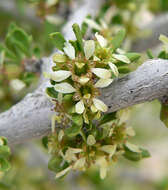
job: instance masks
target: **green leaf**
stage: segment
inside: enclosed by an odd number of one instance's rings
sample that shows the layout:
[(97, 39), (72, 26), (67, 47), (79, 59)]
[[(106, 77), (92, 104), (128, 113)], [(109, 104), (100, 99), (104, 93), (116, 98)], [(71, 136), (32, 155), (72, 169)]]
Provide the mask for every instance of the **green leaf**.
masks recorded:
[(124, 54), (128, 57), (131, 62), (136, 61), (142, 56), (138, 53), (133, 53), (132, 52)]
[(5, 159), (9, 157), (11, 153), (10, 150), (10, 148), (6, 145), (2, 146), (0, 146), (0, 158), (5, 158)]
[(64, 44), (66, 41), (63, 36), (60, 32), (54, 32), (56, 33), (52, 33), (51, 32), (50, 37), (52, 40), (57, 49), (61, 50), (62, 51), (64, 47)]
[(108, 113), (102, 116), (102, 118), (100, 120), (100, 125), (104, 124), (111, 121), (116, 119), (116, 112), (110, 112), (112, 113)]
[(83, 124), (83, 119), (82, 115), (77, 114), (73, 114), (72, 119), (73, 123), (77, 125), (82, 126)]
[(140, 148), (141, 152), (140, 153), (136, 152), (133, 152), (130, 150), (125, 146), (124, 145), (125, 153), (122, 155), (127, 159), (133, 161), (139, 161), (145, 158), (151, 157), (150, 156), (150, 154), (147, 150)]
[(57, 98), (58, 93), (59, 92), (55, 91), (54, 87), (48, 87), (47, 89), (46, 87), (46, 92), (49, 96), (53, 98)]
[(126, 33), (125, 29), (121, 29), (115, 36), (112, 40), (111, 42), (112, 44), (113, 49), (115, 50), (120, 47), (124, 40)]
[(79, 125), (73, 124), (73, 125), (65, 130), (65, 134), (69, 137), (74, 137), (80, 133), (82, 126), (83, 125)]
[(42, 138), (42, 142), (43, 146), (47, 149), (48, 147), (48, 137), (46, 136)]
[(168, 106), (164, 104), (161, 104), (161, 109), (160, 116), (160, 120), (164, 123), (167, 128), (168, 126)]
[(33, 55), (35, 55), (35, 57), (40, 58), (41, 54), (41, 51), (39, 47), (35, 47), (33, 50)]
[(128, 66), (120, 66), (118, 69), (119, 73), (122, 74), (126, 74), (132, 71), (131, 70)]
[(4, 172), (8, 171), (11, 167), (10, 163), (8, 163), (10, 162), (3, 158), (0, 158), (0, 171)]
[(79, 49), (80, 51), (84, 52), (83, 45), (82, 33), (78, 24), (75, 23), (75, 25), (74, 23), (72, 27), (76, 37), (78, 43)]
[(147, 55), (150, 59), (154, 59), (154, 55), (153, 55), (151, 50), (148, 49), (147, 51)]
[(62, 162), (62, 158), (60, 157), (54, 156), (56, 157), (53, 157), (49, 160), (48, 165), (48, 167), (51, 171), (58, 172), (62, 170), (61, 164)]

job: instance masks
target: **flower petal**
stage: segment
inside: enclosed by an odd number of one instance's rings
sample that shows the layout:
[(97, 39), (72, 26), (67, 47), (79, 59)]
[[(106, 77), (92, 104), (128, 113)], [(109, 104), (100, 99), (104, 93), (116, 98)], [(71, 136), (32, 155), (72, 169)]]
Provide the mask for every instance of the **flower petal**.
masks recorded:
[(137, 152), (137, 153), (141, 152), (141, 151), (138, 146), (135, 145), (129, 142), (128, 142), (124, 145), (128, 146), (126, 147), (133, 152)]
[(93, 146), (96, 142), (95, 137), (93, 135), (89, 135), (87, 138), (87, 143), (89, 146)]
[(128, 63), (128, 65), (131, 61), (128, 59), (129, 58), (124, 55), (118, 54), (113, 54), (113, 57), (116, 59), (125, 63)]
[(55, 53), (52, 58), (54, 59), (52, 60), (56, 63), (62, 63), (66, 61), (66, 56), (62, 54), (56, 53)]
[(84, 51), (86, 59), (88, 59), (92, 56), (93, 56), (95, 49), (95, 44), (93, 40), (88, 40), (84, 42)]
[(106, 112), (108, 109), (108, 107), (104, 104), (105, 103), (100, 100), (95, 98), (93, 98), (93, 103), (95, 107), (99, 110), (103, 112)]
[(79, 82), (80, 83), (83, 85), (87, 83), (90, 79), (91, 78), (85, 77), (80, 77)]
[(63, 49), (66, 55), (71, 59), (75, 59), (75, 49), (74, 48), (70, 43), (66, 42), (65, 43), (64, 42), (65, 46)]
[(113, 79), (102, 79), (98, 80), (94, 86), (98, 88), (104, 88), (110, 85), (113, 81)]
[(76, 90), (73, 86), (66, 82), (62, 82), (64, 83), (55, 84), (55, 87), (54, 85), (55, 90), (59, 92), (64, 94), (68, 93), (72, 93), (76, 91)]
[(72, 166), (70, 166), (68, 167), (60, 172), (59, 171), (56, 175), (56, 178), (58, 178), (64, 175), (69, 171), (71, 170)]
[(97, 32), (95, 35), (95, 36), (101, 47), (106, 47), (107, 45), (107, 41), (103, 36), (98, 34)]
[(83, 100), (82, 100), (78, 102), (75, 106), (76, 113), (81, 114), (83, 113), (85, 109), (84, 105)]
[(101, 30), (101, 26), (95, 22), (96, 21), (86, 18), (85, 17), (84, 22), (90, 26), (90, 27), (100, 31)]
[(112, 71), (117, 78), (119, 74), (118, 69), (115, 64), (114, 64), (110, 62), (108, 63)]
[(109, 155), (111, 158), (114, 154), (116, 150), (116, 145), (105, 145), (101, 147), (100, 146), (100, 150), (101, 150), (109, 154)]
[(53, 72), (48, 74), (50, 75), (48, 75), (50, 79), (54, 80), (55, 82), (59, 82), (64, 80), (68, 78), (70, 75), (71, 77), (71, 72), (70, 71), (62, 70), (58, 70), (60, 71), (57, 71)]
[(101, 68), (92, 68), (91, 70), (94, 74), (100, 78), (105, 79), (111, 78), (111, 72), (109, 70)]

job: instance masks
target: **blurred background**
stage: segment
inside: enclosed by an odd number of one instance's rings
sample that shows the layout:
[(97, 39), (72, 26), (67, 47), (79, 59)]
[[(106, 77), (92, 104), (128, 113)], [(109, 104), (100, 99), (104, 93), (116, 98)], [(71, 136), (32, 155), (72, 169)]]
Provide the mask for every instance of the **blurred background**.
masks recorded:
[[(148, 149), (151, 153), (151, 157), (139, 162), (134, 162), (128, 161), (123, 158), (110, 167), (108, 177), (104, 180), (99, 179), (99, 172), (93, 168), (84, 173), (75, 172), (70, 174), (64, 179), (54, 180), (54, 174), (48, 170), (47, 164), (49, 159), (46, 150), (44, 149), (40, 140), (35, 141), (12, 147), (12, 155), (11, 159), (12, 165), (12, 169), (4, 174), (0, 174), (0, 189), (5, 190), (49, 190), (47, 189), (70, 190), (90, 189), (97, 190), (101, 189), (108, 190), (168, 190), (168, 153), (167, 149), (168, 145), (168, 130), (160, 120), (160, 104), (158, 100), (153, 102), (137, 105), (130, 108), (130, 118), (128, 124), (134, 128), (136, 135), (133, 140), (139, 145)], [(32, 92), (37, 86), (40, 75), (40, 66), (41, 68), (40, 58), (50, 55), (53, 51), (54, 47), (49, 38), (50, 32), (60, 31), (66, 22), (68, 17), (76, 8), (76, 4), (80, 4), (84, 0), (0, 0), (0, 112), (5, 111), (22, 99), (28, 92)], [(107, 23), (111, 32), (117, 27), (124, 26), (127, 31), (127, 35), (124, 48), (130, 50), (134, 47), (134, 43), (138, 38), (150, 37), (152, 31), (144, 27), (154, 21), (156, 17), (163, 15), (168, 15), (168, 0), (106, 0), (98, 12), (96, 19), (98, 22), (101, 18)], [(11, 35), (13, 27), (18, 27), (25, 36), (30, 39), (29, 43), (25, 49), (20, 48), (19, 52), (14, 50), (12, 47), (14, 37)], [(146, 48), (141, 51), (143, 55), (141, 61), (136, 65), (132, 66), (132, 71), (147, 59)], [(161, 46), (158, 44), (152, 48), (155, 55), (159, 51)], [(3, 52), (4, 48), (10, 46), (11, 50), (5, 57)], [(18, 44), (16, 37), (16, 43)]]

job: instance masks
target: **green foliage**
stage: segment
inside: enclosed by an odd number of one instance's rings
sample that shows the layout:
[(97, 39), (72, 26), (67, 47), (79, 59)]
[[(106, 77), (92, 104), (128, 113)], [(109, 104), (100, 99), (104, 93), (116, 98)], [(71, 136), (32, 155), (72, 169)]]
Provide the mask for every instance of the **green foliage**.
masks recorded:
[(0, 137), (0, 172), (7, 172), (11, 167), (10, 163), (9, 162), (9, 158), (11, 153), (9, 147), (7, 145), (7, 139), (3, 137)]

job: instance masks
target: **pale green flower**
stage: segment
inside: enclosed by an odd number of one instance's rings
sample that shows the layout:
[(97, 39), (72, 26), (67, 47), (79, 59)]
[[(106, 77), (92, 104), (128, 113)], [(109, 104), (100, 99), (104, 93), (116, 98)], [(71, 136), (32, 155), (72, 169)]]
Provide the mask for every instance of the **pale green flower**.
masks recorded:
[(63, 176), (72, 169), (72, 166), (70, 166), (68, 167), (60, 172), (59, 171), (56, 175), (56, 178), (62, 177)]
[(89, 41), (85, 41), (84, 44), (84, 51), (86, 59), (88, 59), (93, 56), (95, 49), (95, 42), (92, 40), (87, 40)]
[(76, 113), (81, 114), (84, 112), (85, 108), (83, 100), (79, 101), (77, 104), (76, 102), (75, 109)]
[(12, 79), (10, 82), (10, 88), (15, 92), (19, 92), (25, 88), (26, 86), (26, 84), (22, 81), (18, 79)]
[(55, 53), (52, 58), (55, 63), (62, 63), (66, 62), (67, 59), (65, 55), (59, 53)]
[(107, 41), (103, 36), (98, 34), (97, 32), (95, 35), (95, 36), (101, 47), (103, 48), (107, 46)]
[(115, 64), (114, 64), (110, 62), (108, 64), (111, 70), (114, 74), (117, 78), (119, 74), (118, 69)]
[(113, 79), (109, 79), (111, 78), (107, 79), (99, 79), (94, 86), (97, 88), (104, 88), (110, 85), (113, 81)]
[(82, 157), (83, 158), (78, 159), (73, 166), (73, 169), (76, 170), (84, 170), (85, 168), (86, 158)]
[(125, 144), (128, 148), (130, 150), (133, 152), (140, 153), (138, 152), (142, 152), (141, 151), (138, 146), (135, 145), (129, 142), (125, 142), (127, 143)]
[(107, 153), (108, 153), (110, 158), (114, 155), (116, 151), (116, 147), (118, 146), (115, 145), (103, 145), (105, 146), (101, 146), (100, 149), (101, 150)]
[(90, 79), (90, 78), (82, 76), (82, 77), (79, 78), (79, 83), (83, 85), (87, 83)]
[(106, 112), (108, 109), (107, 105), (103, 104), (105, 103), (100, 100), (96, 98), (93, 98), (93, 102), (94, 106), (98, 109), (97, 110), (103, 111), (101, 112)]
[(128, 57), (127, 56), (120, 54), (112, 54), (112, 56), (116, 59), (125, 63), (129, 63), (128, 64), (132, 62), (128, 59)]
[(89, 135), (87, 138), (87, 143), (89, 146), (93, 146), (96, 142), (95, 137), (93, 135)]
[(66, 94), (71, 93), (72, 93), (76, 91), (76, 90), (73, 86), (66, 82), (62, 82), (64, 83), (55, 84), (54, 89), (58, 92), (65, 94), (68, 93)]
[(97, 76), (102, 79), (107, 79), (111, 78), (111, 71), (108, 70), (103, 68), (93, 68), (91, 69), (92, 73), (93, 73)]
[(71, 59), (75, 59), (75, 50), (73, 46), (72, 47), (71, 43), (67, 42), (64, 43), (65, 47), (63, 49), (66, 55)]
[(63, 138), (64, 134), (64, 131), (62, 130), (60, 130), (58, 134), (58, 141), (61, 142)]
[(66, 79), (72, 75), (73, 74), (69, 71), (63, 70), (59, 70), (54, 72), (48, 73), (44, 73), (44, 76), (47, 78), (51, 79), (56, 82), (60, 82)]
[(105, 178), (107, 174), (108, 164), (105, 158), (105, 156), (100, 156), (102, 157), (98, 157), (96, 160), (96, 166), (97, 164), (100, 168), (100, 175), (101, 179), (104, 179)]

